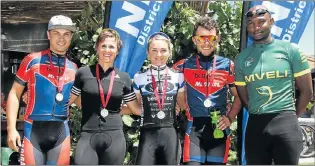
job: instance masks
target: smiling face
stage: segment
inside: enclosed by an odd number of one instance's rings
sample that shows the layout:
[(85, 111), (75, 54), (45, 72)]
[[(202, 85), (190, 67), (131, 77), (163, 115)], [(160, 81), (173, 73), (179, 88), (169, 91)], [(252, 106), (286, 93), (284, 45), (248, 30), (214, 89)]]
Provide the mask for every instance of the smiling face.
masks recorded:
[(47, 36), (50, 42), (50, 47), (51, 51), (55, 52), (55, 53), (64, 55), (69, 47), (71, 42), (72, 36), (72, 32), (68, 30), (64, 29), (54, 29), (47, 32)]
[(268, 38), (271, 34), (271, 28), (274, 22), (269, 13), (259, 14), (257, 14), (257, 9), (265, 9), (265, 7), (261, 6), (256, 6), (252, 8), (248, 11), (252, 11), (254, 13), (252, 17), (248, 17), (247, 20), (247, 29), (249, 36), (253, 39), (255, 43), (263, 42), (268, 39)]
[(103, 64), (105, 63), (109, 63), (111, 64), (113, 63), (115, 59), (118, 54), (118, 47), (116, 39), (113, 37), (108, 37), (98, 43), (97, 52), (99, 58), (99, 62)]
[(166, 64), (171, 54), (170, 45), (170, 44), (166, 38), (164, 40), (162, 36), (157, 36), (160, 38), (153, 38), (149, 43), (147, 52), (148, 58), (151, 62), (151, 64), (157, 66), (161, 66)]
[[(213, 28), (210, 30), (207, 29), (201, 26), (199, 26), (196, 31), (195, 34), (195, 35), (192, 39), (197, 48), (197, 51), (201, 53), (201, 54), (205, 56), (209, 56), (216, 50), (216, 46), (218, 42), (219, 38), (217, 35), (216, 29), (214, 28)], [(201, 41), (198, 38), (202, 36), (216, 36), (217, 39), (214, 41), (207, 40)]]

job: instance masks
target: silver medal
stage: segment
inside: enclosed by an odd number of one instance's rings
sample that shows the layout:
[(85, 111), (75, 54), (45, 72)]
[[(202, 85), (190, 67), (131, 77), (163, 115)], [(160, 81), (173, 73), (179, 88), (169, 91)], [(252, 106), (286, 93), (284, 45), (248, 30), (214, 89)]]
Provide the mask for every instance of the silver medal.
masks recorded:
[(210, 99), (207, 98), (204, 102), (204, 106), (208, 108), (211, 106), (211, 102)]
[(162, 111), (160, 111), (157, 113), (157, 117), (160, 119), (164, 119), (165, 117), (165, 113)]
[(100, 113), (103, 118), (107, 117), (109, 113), (107, 109), (103, 108), (105, 109), (102, 109)]
[(55, 98), (56, 98), (57, 101), (61, 102), (63, 99), (63, 94), (59, 93), (57, 93)]

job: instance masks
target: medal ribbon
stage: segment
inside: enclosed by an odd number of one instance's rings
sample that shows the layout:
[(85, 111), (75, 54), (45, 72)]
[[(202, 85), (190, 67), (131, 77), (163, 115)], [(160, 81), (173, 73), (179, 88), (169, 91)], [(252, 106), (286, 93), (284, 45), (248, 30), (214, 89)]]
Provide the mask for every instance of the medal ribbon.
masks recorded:
[(154, 91), (154, 94), (156, 98), (158, 106), (161, 112), (162, 110), (165, 99), (167, 86), (167, 79), (168, 71), (166, 67), (166, 73), (164, 82), (162, 92), (162, 100), (161, 102), (158, 94), (157, 87), (157, 86), (154, 75), (153, 76), (152, 70), (152, 66), (150, 69), (152, 79), (152, 83)]
[(112, 92), (114, 79), (115, 75), (115, 70), (113, 69), (110, 80), (110, 83), (108, 91), (106, 98), (106, 100), (105, 102), (104, 96), (104, 92), (100, 81), (99, 70), (99, 64), (97, 64), (96, 67), (96, 75), (99, 86), (99, 91), (101, 98), (103, 108), (107, 108), (106, 107), (108, 103)]
[[(213, 66), (211, 72), (211, 73), (210, 77), (211, 76), (210, 80), (211, 84), (213, 82), (214, 78), (214, 74), (216, 69), (216, 57), (214, 54), (213, 62)], [(196, 66), (199, 71), (200, 69), (200, 63), (197, 55), (196, 58)], [(209, 93), (208, 88), (209, 84), (208, 79), (207, 80), (207, 84), (206, 97), (207, 98), (209, 97)], [(210, 70), (207, 69), (206, 78), (209, 78), (208, 77), (209, 72), (210, 74)], [(212, 84), (210, 86), (211, 90), (212, 88)]]
[[(55, 77), (54, 81), (57, 86), (58, 93), (61, 93), (62, 89), (63, 89), (65, 80), (64, 79), (66, 68), (66, 63), (67, 58), (65, 56), (64, 67), (64, 68), (61, 75), (59, 75), (60, 73), (59, 71), (57, 75), (56, 72), (53, 72)], [(52, 61), (52, 56), (50, 51), (48, 51), (49, 58), (50, 62), (50, 70), (53, 70), (54, 67)], [(57, 77), (58, 75), (59, 79)]]

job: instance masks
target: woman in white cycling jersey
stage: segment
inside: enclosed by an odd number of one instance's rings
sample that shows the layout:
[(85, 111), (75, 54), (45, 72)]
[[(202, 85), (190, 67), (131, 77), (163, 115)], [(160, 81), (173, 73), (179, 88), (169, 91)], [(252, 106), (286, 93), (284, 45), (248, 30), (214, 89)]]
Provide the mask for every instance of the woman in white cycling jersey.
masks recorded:
[[(176, 71), (166, 66), (167, 61), (171, 56), (173, 46), (169, 37), (165, 34), (161, 32), (158, 32), (151, 35), (148, 40), (147, 55), (151, 65), (135, 74), (133, 87), (137, 97), (138, 103), (142, 105), (143, 109), (142, 123), (140, 133), (139, 148), (136, 163), (138, 165), (151, 165), (155, 164), (164, 165), (176, 165), (179, 161), (179, 139), (174, 124), (176, 116), (176, 108), (177, 98), (180, 102), (179, 98), (184, 98), (184, 79), (183, 74)], [(181, 107), (185, 107), (185, 103), (178, 103)]]

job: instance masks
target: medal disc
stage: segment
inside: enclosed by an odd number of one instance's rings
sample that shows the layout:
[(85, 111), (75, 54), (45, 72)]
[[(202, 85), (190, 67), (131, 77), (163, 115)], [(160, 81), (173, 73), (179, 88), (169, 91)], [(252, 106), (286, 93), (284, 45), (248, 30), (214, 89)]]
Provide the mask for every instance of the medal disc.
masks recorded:
[(204, 106), (208, 108), (211, 106), (211, 102), (210, 99), (206, 99), (204, 102)]
[(103, 118), (107, 117), (109, 113), (107, 109), (105, 109), (105, 108), (101, 110), (101, 113), (100, 113)]
[(165, 113), (162, 111), (160, 111), (157, 113), (157, 117), (160, 119), (164, 119), (165, 117)]
[(57, 93), (56, 96), (56, 100), (60, 102), (61, 101), (63, 100), (63, 95), (61, 93)]

